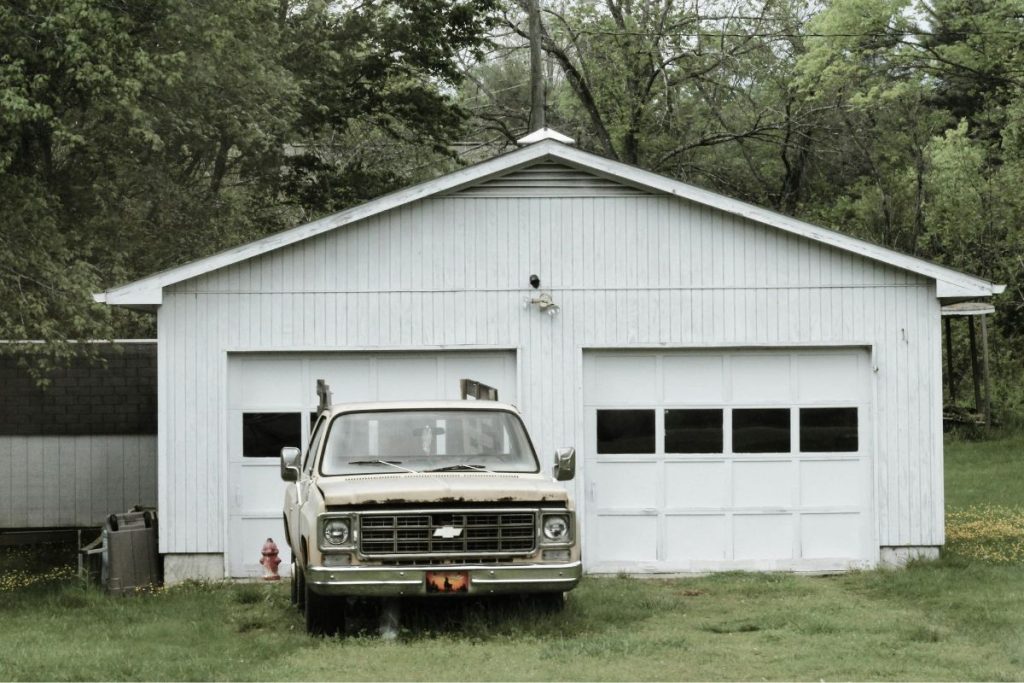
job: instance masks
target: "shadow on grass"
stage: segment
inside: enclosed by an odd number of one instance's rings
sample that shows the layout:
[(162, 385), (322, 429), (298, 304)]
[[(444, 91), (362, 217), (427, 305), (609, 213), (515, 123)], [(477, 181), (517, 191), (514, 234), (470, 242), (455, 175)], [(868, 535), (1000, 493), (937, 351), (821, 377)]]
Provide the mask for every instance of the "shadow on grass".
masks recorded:
[[(404, 598), (400, 600), (400, 636), (402, 640), (413, 640), (452, 636), (478, 641), (497, 640), (531, 635), (538, 637), (573, 634), (582, 630), (582, 620), (571, 598), (563, 611), (553, 612), (523, 596), (504, 596), (500, 597)], [(346, 635), (375, 636), (379, 630), (381, 602), (373, 600), (361, 601), (348, 604), (346, 616)]]

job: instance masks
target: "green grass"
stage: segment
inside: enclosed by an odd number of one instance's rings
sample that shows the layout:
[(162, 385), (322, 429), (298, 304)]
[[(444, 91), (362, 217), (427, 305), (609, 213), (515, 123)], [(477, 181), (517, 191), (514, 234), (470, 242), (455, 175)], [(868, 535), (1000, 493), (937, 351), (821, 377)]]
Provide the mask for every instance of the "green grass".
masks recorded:
[(6, 594), (0, 606), (4, 627), (0, 633), (0, 679), (297, 680), (512, 680), (845, 679), (1019, 680), (1024, 677), (1024, 574), (1020, 566), (944, 563), (916, 565), (904, 572), (868, 572), (817, 578), (767, 574), (727, 574), (684, 580), (589, 579), (574, 593), (564, 614), (542, 615), (522, 606), (455, 603), (410, 615), (398, 642), (388, 643), (370, 636), (314, 640), (305, 635), (299, 615), (289, 607), (284, 585), (187, 585), (147, 595), (116, 599), (70, 584), (44, 590), (37, 586)]
[[(907, 570), (859, 572), (830, 577), (729, 573), (687, 580), (587, 579), (572, 595), (564, 614), (546, 615), (514, 603), (434, 602), (407, 609), (399, 641), (387, 643), (369, 635), (325, 639), (307, 638), (299, 614), (288, 605), (286, 585), (189, 584), (128, 598), (110, 598), (57, 572), (39, 582), (37, 572), (16, 572), (21, 555), (0, 556), (0, 577), (16, 577), (0, 588), (0, 680), (258, 680), (682, 680), (1024, 680), (1024, 562), (978, 553), (1004, 541), (985, 517), (971, 545), (958, 541), (940, 562), (912, 564)], [(1020, 510), (1020, 496), (1012, 489), (1024, 479), (1023, 437), (1010, 437), (986, 443), (951, 442), (947, 448), (947, 498), (951, 516), (970, 509)]]
[(946, 556), (1006, 564), (1024, 564), (1024, 490), (1021, 485), (1024, 478), (1024, 435), (1000, 435), (986, 441), (951, 440), (946, 447)]
[(992, 505), (1015, 506), (1024, 505), (1024, 434), (1016, 435), (1003, 435), (995, 439), (983, 441), (972, 441), (953, 439), (947, 441), (945, 451), (945, 491), (947, 508), (954, 509), (975, 505)]

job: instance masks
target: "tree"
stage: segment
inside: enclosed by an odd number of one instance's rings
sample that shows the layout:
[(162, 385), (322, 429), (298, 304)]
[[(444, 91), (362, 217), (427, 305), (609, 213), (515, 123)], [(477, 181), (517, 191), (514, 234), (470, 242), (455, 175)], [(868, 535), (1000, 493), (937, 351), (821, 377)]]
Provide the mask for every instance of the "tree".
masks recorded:
[[(479, 58), (494, 18), (495, 0), (393, 0), (389, 2), (364, 2), (341, 12), (337, 3), (311, 2), (298, 5), (288, 15), (289, 49), (284, 59), (301, 89), (300, 112), (296, 125), (297, 138), (304, 142), (288, 155), (287, 191), (300, 199), (306, 211), (323, 212), (376, 196), (413, 179), (419, 180), (447, 167), (452, 159), (449, 147), (461, 132), (465, 114), (451, 95), (462, 77), (459, 60)], [(396, 147), (391, 154), (396, 165), (380, 165), (382, 141)], [(369, 139), (377, 144), (361, 144)]]
[(45, 340), (36, 369), (85, 347), (66, 340), (152, 334), (152, 320), (92, 304), (91, 292), (268, 234), (313, 215), (362, 200), (455, 163), (446, 145), (458, 136), (464, 116), (451, 95), (459, 75), (455, 60), (476, 53), (486, 40), (491, 0), (365, 2), (360, 4), (274, 0), (121, 0), (11, 0), (0, 9), (0, 189), (5, 215), (0, 236), (0, 338)]

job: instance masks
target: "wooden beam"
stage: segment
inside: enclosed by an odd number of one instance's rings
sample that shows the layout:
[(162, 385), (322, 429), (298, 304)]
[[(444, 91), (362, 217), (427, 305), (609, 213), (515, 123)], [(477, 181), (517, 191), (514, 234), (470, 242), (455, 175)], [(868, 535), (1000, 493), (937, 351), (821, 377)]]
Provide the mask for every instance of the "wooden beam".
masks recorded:
[(981, 412), (982, 408), (980, 377), (975, 328), (975, 322), (973, 317), (969, 317), (968, 322), (970, 351), (975, 404), (974, 405), (975, 412)]
[(989, 368), (989, 356), (987, 326), (986, 315), (980, 316), (981, 322), (982, 350), (982, 371), (984, 382), (984, 411), (986, 426), (991, 427), (992, 422), (991, 409), (991, 386)]
[(956, 383), (954, 374), (953, 357), (952, 329), (950, 316), (944, 319), (945, 325), (946, 348), (947, 364), (947, 374), (950, 393), (950, 400), (951, 404), (955, 404), (957, 400)]

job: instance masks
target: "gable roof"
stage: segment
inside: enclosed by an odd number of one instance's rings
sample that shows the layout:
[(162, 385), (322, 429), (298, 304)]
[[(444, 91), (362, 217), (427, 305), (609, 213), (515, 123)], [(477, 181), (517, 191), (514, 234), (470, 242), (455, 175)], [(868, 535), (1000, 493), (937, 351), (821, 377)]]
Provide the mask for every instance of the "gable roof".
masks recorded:
[(163, 288), (252, 258), (425, 198), (457, 191), (501, 175), (541, 162), (563, 163), (625, 185), (676, 197), (703, 205), (935, 280), (938, 298), (948, 300), (988, 297), (1002, 292), (1005, 288), (982, 279), (710, 191), (583, 151), (545, 136), (535, 143), (426, 182), (403, 189), (317, 220), (141, 279), (94, 295), (97, 302), (151, 310), (161, 304)]

